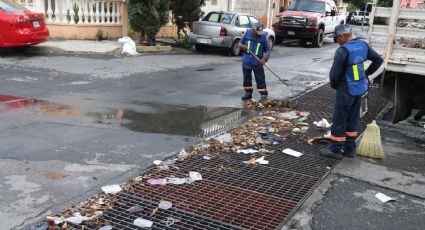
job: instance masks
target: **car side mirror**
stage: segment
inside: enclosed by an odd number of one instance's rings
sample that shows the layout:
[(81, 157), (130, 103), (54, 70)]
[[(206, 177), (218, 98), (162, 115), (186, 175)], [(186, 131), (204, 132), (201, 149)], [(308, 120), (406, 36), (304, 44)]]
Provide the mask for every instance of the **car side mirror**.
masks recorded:
[(331, 14), (330, 12), (331, 16), (335, 16), (336, 15), (336, 11), (335, 10), (331, 10)]

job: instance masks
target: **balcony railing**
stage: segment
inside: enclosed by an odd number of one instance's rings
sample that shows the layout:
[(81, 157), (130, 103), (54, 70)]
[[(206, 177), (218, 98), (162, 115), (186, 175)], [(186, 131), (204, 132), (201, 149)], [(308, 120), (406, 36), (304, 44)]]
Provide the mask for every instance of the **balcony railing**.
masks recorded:
[(101, 24), (105, 25), (110, 24), (122, 24), (122, 20), (121, 9), (123, 2), (122, 0), (35, 0), (32, 6), (29, 6), (32, 10), (45, 13), (47, 24)]

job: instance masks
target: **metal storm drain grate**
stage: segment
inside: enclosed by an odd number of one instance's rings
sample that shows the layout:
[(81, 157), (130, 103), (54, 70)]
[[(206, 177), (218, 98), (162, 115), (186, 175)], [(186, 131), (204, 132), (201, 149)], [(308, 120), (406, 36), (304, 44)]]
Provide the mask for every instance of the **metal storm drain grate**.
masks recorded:
[[(306, 138), (293, 138), (290, 134), (284, 143), (268, 147), (275, 152), (254, 155), (254, 157), (264, 156), (269, 161), (269, 165), (250, 165), (242, 162), (249, 160), (252, 156), (248, 155), (224, 152), (213, 154), (209, 160), (199, 156), (194, 156), (183, 161), (179, 161), (167, 171), (159, 171), (153, 166), (141, 175), (148, 178), (187, 177), (188, 171), (195, 171), (202, 174), (203, 180), (190, 184), (176, 185), (168, 184), (164, 186), (156, 185), (149, 185), (144, 182), (133, 184), (117, 195), (118, 202), (110, 211), (104, 212), (101, 222), (103, 226), (110, 225), (115, 229), (135, 229), (133, 222), (138, 216), (154, 222), (152, 229), (268, 229), (279, 229), (314, 190), (326, 176), (337, 161), (318, 156), (318, 151), (328, 146), (317, 144), (309, 145)], [(327, 84), (321, 87), (293, 100), (294, 109), (311, 112), (311, 120), (319, 121), (323, 118), (331, 120), (334, 103), (335, 93)], [(378, 96), (378, 89), (372, 88), (369, 95), (369, 112), (362, 120), (360, 131), (364, 129), (365, 125), (375, 118), (382, 109), (386, 101)], [(154, 216), (150, 215), (161, 200), (170, 201), (173, 205), (171, 209), (158, 211)], [(301, 157), (292, 157), (281, 152), (285, 147), (304, 153)], [(138, 214), (131, 214), (126, 211), (133, 206), (139, 206), (144, 208), (145, 212)], [(99, 229), (99, 225), (86, 224), (83, 226), (71, 226), (75, 229)], [(311, 137), (323, 135), (323, 131), (311, 128), (307, 134)]]

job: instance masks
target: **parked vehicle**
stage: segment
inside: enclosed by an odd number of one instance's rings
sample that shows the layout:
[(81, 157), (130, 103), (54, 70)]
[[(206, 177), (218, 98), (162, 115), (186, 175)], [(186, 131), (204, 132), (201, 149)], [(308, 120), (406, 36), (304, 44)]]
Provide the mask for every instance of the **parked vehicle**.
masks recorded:
[(49, 37), (49, 32), (45, 24), (45, 16), (41, 13), (34, 13), (25, 8), (11, 0), (0, 0), (0, 47), (24, 47), (41, 43), (47, 41)]
[(345, 16), (339, 12), (334, 1), (332, 0), (293, 0), (286, 11), (278, 14), (280, 18), (279, 22), (273, 25), (276, 35), (276, 44), (281, 43), (284, 38), (295, 38), (300, 39), (301, 43), (304, 44), (311, 41), (314, 47), (321, 47), (323, 44), (323, 40), (325, 35), (333, 34), (335, 30), (336, 25), (345, 23)]
[(359, 12), (357, 13), (359, 14), (354, 15), (353, 23), (356, 24), (367, 24), (368, 26), (369, 22), (369, 12), (361, 11)]
[[(228, 50), (229, 53), (233, 55), (239, 55), (240, 51), (239, 42), (241, 38), (245, 33), (247, 29), (259, 24), (261, 23), (256, 17), (250, 14), (232, 12), (214, 11), (209, 13), (200, 21), (194, 22), (192, 30), (193, 30), (190, 34), (190, 42), (195, 45), (196, 51), (203, 51), (208, 47), (222, 47)], [(267, 37), (272, 47), (275, 40), (275, 34), (273, 30), (265, 28), (264, 31), (268, 33)]]
[(346, 19), (346, 23), (347, 23), (353, 24), (354, 22), (354, 18), (356, 14), (357, 16), (357, 12), (349, 12)]
[(371, 24), (369, 30), (369, 34), (368, 41), (383, 57), (385, 61), (384, 65), (385, 69), (385, 77), (381, 79), (381, 87), (383, 95), (394, 102), (394, 111), (393, 122), (396, 123), (409, 117), (414, 109), (425, 111), (425, 41), (423, 40), (425, 15), (425, 9), (401, 8), (401, 0), (394, 0), (393, 5), (397, 9), (380, 7), (373, 7), (371, 14)]

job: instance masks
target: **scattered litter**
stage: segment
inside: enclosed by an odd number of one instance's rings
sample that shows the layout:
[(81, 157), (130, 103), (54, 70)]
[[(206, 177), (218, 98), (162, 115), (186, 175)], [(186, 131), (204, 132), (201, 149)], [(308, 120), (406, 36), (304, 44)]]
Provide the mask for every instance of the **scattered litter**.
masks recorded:
[(140, 182), (144, 180), (144, 177), (142, 176), (138, 176), (133, 179), (135, 182)]
[(164, 179), (149, 179), (148, 181), (147, 179), (147, 184), (152, 185), (166, 185), (167, 181)]
[(307, 118), (310, 116), (310, 112), (306, 112), (298, 111), (296, 114), (296, 115), (301, 116)]
[(389, 201), (396, 201), (396, 199), (389, 197), (386, 195), (382, 193), (379, 193), (374, 196), (379, 199), (381, 202), (385, 203)]
[(248, 161), (243, 161), (243, 163), (248, 164), (256, 164), (257, 162), (256, 163), (256, 159), (257, 158), (253, 157)]
[(118, 43), (122, 43), (123, 45), (122, 55), (123, 54), (135, 56), (135, 55), (139, 55), (141, 54), (137, 52), (135, 41), (134, 41), (129, 37), (123, 37), (118, 39)]
[(82, 216), (81, 215), (79, 212), (74, 213), (74, 216), (64, 219), (64, 221), (74, 224), (78, 225), (85, 221), (91, 220), (97, 217), (102, 215), (103, 213), (99, 211), (96, 211), (94, 215), (90, 217)]
[(167, 176), (165, 184), (166, 183), (167, 184), (179, 185), (187, 183), (191, 183), (192, 182), (188, 179), (190, 178), (180, 178), (172, 177), (168, 177)]
[(259, 164), (264, 165), (269, 164), (269, 161), (268, 161), (263, 158), (266, 156), (261, 156), (263, 157), (258, 158), (255, 162)]
[(63, 223), (63, 219), (58, 217), (48, 216), (46, 218), (47, 223), (48, 222), (56, 224), (54, 225), (59, 225)]
[[(279, 144), (281, 144), (285, 142), (275, 134), (271, 133), (267, 133), (261, 132), (260, 133), (259, 132), (261, 139), (266, 141), (270, 144), (274, 144), (272, 143), (277, 142)], [(259, 141), (257, 142), (264, 143), (263, 141)]]
[(193, 181), (201, 181), (202, 179), (202, 175), (198, 172), (189, 172), (189, 178)]
[(313, 122), (313, 124), (320, 128), (330, 128), (331, 126), (331, 124), (326, 120), (328, 119), (323, 118), (321, 121), (317, 122), (318, 121)]
[(203, 156), (203, 159), (207, 160), (211, 160), (211, 157), (209, 156)]
[(260, 154), (261, 152), (262, 154), (267, 153), (274, 153), (274, 150), (260, 149), (258, 150)]
[(292, 120), (297, 119), (300, 117), (298, 116), (297, 116), (295, 111), (291, 111), (291, 112), (280, 113), (279, 116), (286, 120)]
[(168, 228), (169, 227), (175, 224), (176, 223), (181, 222), (181, 220), (173, 218), (174, 217), (167, 217), (167, 219), (165, 220), (161, 220), (161, 223), (165, 224)]
[(168, 201), (165, 201), (161, 200), (157, 208), (155, 208), (152, 212), (150, 216), (156, 215), (155, 214), (159, 209), (166, 210), (170, 209), (172, 207), (172, 203)]
[(328, 140), (331, 136), (331, 131), (328, 131), (325, 135), (324, 133), (324, 138), (328, 138)]
[(139, 213), (144, 212), (144, 208), (140, 207), (133, 207), (127, 210), (127, 212), (131, 214)]
[(102, 191), (107, 194), (110, 194), (115, 195), (120, 192), (122, 191), (122, 189), (120, 185), (109, 185), (101, 187)]
[(298, 119), (297, 122), (300, 122), (298, 123), (303, 122), (307, 120), (307, 117), (302, 117)]
[(330, 167), (326, 167), (327, 170), (330, 170), (332, 168)]
[(291, 132), (296, 133), (301, 133), (301, 129), (299, 128), (295, 128), (291, 130), (293, 131)]
[(133, 224), (136, 226), (144, 228), (149, 228), (153, 226), (153, 222), (152, 221), (141, 218), (136, 218), (138, 219), (135, 219)]
[(178, 158), (183, 159), (187, 158), (189, 155), (184, 148), (179, 152), (178, 157)]
[(105, 226), (97, 230), (112, 230), (112, 226), (108, 225), (109, 226)]
[(262, 118), (267, 119), (272, 121), (276, 121), (276, 119), (272, 117), (268, 116), (264, 116), (260, 118)]
[(233, 142), (233, 138), (232, 138), (231, 134), (227, 133), (224, 134), (219, 136), (214, 138), (214, 139), (219, 141), (221, 143), (229, 143)]
[(303, 155), (302, 153), (296, 151), (289, 148), (287, 148), (282, 151), (282, 152), (289, 155), (296, 157), (299, 157)]
[(308, 126), (305, 126), (301, 128), (301, 132), (304, 133), (308, 132), (309, 128)]
[(243, 150), (238, 150), (237, 153), (249, 154), (253, 154), (259, 152), (258, 150), (250, 149), (247, 149)]

